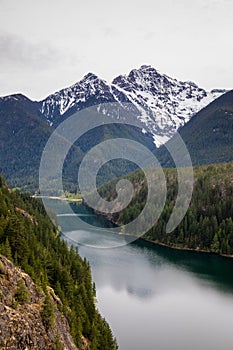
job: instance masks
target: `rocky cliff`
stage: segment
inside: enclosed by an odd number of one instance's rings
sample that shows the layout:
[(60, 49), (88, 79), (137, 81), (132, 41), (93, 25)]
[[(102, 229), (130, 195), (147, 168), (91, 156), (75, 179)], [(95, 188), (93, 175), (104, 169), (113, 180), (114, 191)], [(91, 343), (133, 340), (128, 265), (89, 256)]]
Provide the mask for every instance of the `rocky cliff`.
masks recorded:
[[(46, 296), (42, 289), (36, 285), (28, 275), (18, 268), (4, 256), (0, 255), (0, 349), (18, 350), (41, 349), (45, 350), (54, 349), (75, 350), (79, 349), (75, 345), (70, 334), (70, 329), (67, 320), (61, 312), (62, 304), (60, 300), (55, 294), (52, 288), (47, 289), (47, 298), (50, 302), (50, 309), (45, 310)], [(80, 349), (84, 350), (88, 348), (87, 343), (83, 337)]]

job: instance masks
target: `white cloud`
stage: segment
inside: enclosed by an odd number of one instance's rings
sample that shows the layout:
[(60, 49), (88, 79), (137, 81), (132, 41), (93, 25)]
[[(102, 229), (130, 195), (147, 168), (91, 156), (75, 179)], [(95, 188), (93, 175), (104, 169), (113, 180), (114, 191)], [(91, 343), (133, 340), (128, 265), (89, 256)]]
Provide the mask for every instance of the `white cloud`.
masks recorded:
[[(232, 87), (230, 80), (233, 70), (233, 45), (232, 41), (233, 23), (233, 4), (232, 0), (128, 0), (120, 0), (113, 2), (102, 0), (95, 2), (91, 0), (70, 0), (64, 1), (54, 0), (37, 2), (29, 0), (7, 0), (0, 2), (0, 65), (1, 82), (0, 94), (11, 91), (20, 90), (20, 84), (29, 95), (38, 97), (75, 82), (88, 72), (91, 71), (110, 81), (114, 76), (124, 73), (145, 63), (150, 64), (161, 71), (182, 80), (192, 80), (207, 88), (222, 86), (228, 88)], [(210, 67), (207, 76), (204, 67)]]
[(0, 60), (0, 64), (9, 66), (10, 65), (14, 65), (22, 67), (26, 69), (33, 68), (48, 69), (55, 62), (61, 59), (61, 53), (46, 42), (42, 42), (38, 44), (32, 44), (24, 39), (16, 35), (6, 34), (0, 34), (0, 53), (1, 51)]

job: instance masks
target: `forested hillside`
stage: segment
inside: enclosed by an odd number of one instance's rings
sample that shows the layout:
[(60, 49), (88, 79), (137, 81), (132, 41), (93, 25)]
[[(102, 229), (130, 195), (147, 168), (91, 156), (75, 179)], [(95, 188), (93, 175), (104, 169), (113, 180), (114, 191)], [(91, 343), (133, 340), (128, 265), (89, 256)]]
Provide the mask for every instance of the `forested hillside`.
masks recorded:
[[(179, 129), (179, 133), (185, 143), (191, 157), (193, 165), (197, 165), (219, 163), (233, 161), (232, 155), (233, 141), (233, 89), (218, 98), (204, 108), (192, 117), (184, 126)], [(164, 168), (174, 166), (173, 162), (165, 146), (163, 146), (155, 152)], [(178, 156), (181, 154), (179, 148), (179, 143), (176, 135), (168, 141), (168, 144)]]
[(11, 186), (15, 187), (19, 186), (24, 187), (26, 191), (33, 189), (38, 188), (38, 172), (42, 151), (51, 133), (50, 127), (42, 120), (41, 115), (38, 111), (37, 104), (31, 101), (23, 95), (17, 94), (19, 95), (14, 95), (10, 98), (4, 98), (0, 99), (0, 144), (1, 148), (0, 159), (0, 172), (9, 180), (11, 180)]
[[(30, 275), (34, 281), (46, 294), (48, 286), (52, 287), (61, 300), (60, 311), (64, 314), (68, 321), (70, 327), (70, 331), (76, 345), (79, 346), (83, 335), (87, 340), (90, 350), (105, 350), (118, 349), (107, 322), (103, 319), (97, 310), (95, 304), (95, 289), (92, 282), (89, 263), (85, 260), (83, 261), (79, 255), (77, 249), (72, 248), (68, 249), (67, 245), (64, 241), (60, 239), (58, 230), (49, 219), (41, 202), (25, 194), (21, 194), (17, 191), (11, 191), (2, 177), (0, 175), (0, 253), (4, 255)], [(44, 315), (46, 322), (46, 326), (50, 327), (52, 314), (49, 298), (45, 303), (46, 307), (41, 311)]]
[[(167, 199), (162, 214), (157, 223), (144, 237), (159, 243), (163, 243), (172, 246), (183, 248), (189, 248), (197, 250), (203, 250), (220, 254), (233, 255), (233, 163), (226, 163), (224, 164), (200, 166), (194, 168), (195, 183), (191, 203), (185, 217), (175, 230), (170, 233), (166, 233), (166, 225), (172, 212), (175, 203), (178, 185), (177, 178), (176, 169), (165, 169), (165, 173), (167, 181)], [(134, 184), (135, 190), (135, 195), (132, 201), (127, 208), (122, 211), (112, 215), (111, 220), (120, 225), (124, 224), (131, 221), (138, 216), (145, 204), (147, 197), (147, 187), (143, 171), (138, 171), (128, 176), (128, 179)], [(112, 200), (116, 195), (115, 188), (116, 180), (100, 188), (100, 192), (105, 199)]]
[[(29, 192), (33, 194), (39, 189), (39, 170), (40, 162), (44, 148), (49, 138), (54, 130), (54, 127), (48, 124), (39, 110), (38, 103), (31, 101), (23, 95), (18, 94), (0, 99), (0, 144), (2, 151), (0, 154), (0, 171), (11, 185), (11, 187), (16, 187), (25, 192)], [(150, 149), (155, 149), (152, 136), (148, 133), (143, 135), (141, 129), (124, 125), (119, 125), (114, 124), (95, 128), (91, 130), (86, 134), (82, 136), (76, 144), (72, 146), (64, 162), (63, 175), (64, 186), (70, 192), (76, 192), (77, 188), (77, 173), (79, 165), (84, 155), (94, 146), (108, 139), (119, 137), (133, 139), (143, 144)], [(136, 169), (134, 164), (131, 165), (123, 160), (119, 160), (114, 162), (109, 162), (106, 167), (107, 171), (99, 173), (99, 182), (109, 181), (114, 178)]]

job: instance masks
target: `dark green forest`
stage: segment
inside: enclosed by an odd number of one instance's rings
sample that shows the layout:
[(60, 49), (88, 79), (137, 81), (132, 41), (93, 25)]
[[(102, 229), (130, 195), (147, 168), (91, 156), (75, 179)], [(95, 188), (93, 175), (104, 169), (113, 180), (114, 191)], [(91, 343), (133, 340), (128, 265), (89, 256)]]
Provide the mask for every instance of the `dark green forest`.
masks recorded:
[[(17, 190), (10, 190), (2, 176), (0, 176), (0, 252), (19, 266), (32, 277), (36, 284), (46, 292), (47, 286), (51, 286), (60, 298), (62, 302), (61, 310), (68, 320), (74, 341), (78, 346), (82, 335), (88, 340), (90, 350), (108, 350), (117, 349), (117, 345), (108, 324), (99, 313), (95, 305), (95, 288), (92, 282), (90, 266), (86, 259), (82, 260), (78, 253), (78, 249), (73, 247), (68, 248), (67, 243), (60, 238), (60, 234), (58, 230), (49, 219), (40, 200), (33, 198), (26, 194), (22, 194)], [(49, 307), (46, 303), (42, 312), (49, 326), (51, 320), (46, 318), (50, 313)]]
[[(233, 163), (226, 163), (222, 164), (200, 166), (194, 167), (194, 188), (191, 203), (185, 216), (176, 229), (170, 233), (166, 233), (166, 225), (173, 210), (177, 194), (178, 185), (176, 169), (164, 169), (167, 182), (167, 196), (165, 205), (162, 213), (156, 224), (150, 231), (145, 234), (144, 238), (160, 243), (175, 247), (187, 248), (227, 255), (233, 255)], [(112, 215), (111, 220), (120, 225), (126, 224), (136, 218), (143, 208), (147, 198), (147, 185), (144, 174), (141, 170), (131, 174), (127, 178), (133, 183), (135, 190), (135, 195), (128, 207), (122, 211)], [(110, 183), (101, 187), (99, 191), (102, 196), (108, 200), (111, 200), (116, 197), (116, 193), (115, 189), (116, 181)]]

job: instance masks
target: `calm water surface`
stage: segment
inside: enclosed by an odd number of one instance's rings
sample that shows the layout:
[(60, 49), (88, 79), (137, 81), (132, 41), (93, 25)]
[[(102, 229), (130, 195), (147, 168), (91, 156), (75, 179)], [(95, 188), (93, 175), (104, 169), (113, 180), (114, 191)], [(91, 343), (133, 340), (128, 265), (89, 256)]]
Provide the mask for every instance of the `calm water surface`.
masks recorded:
[[(112, 249), (96, 249), (81, 245), (79, 247), (79, 253), (90, 261), (94, 280), (97, 288), (98, 308), (109, 323), (118, 341), (120, 350), (233, 350), (233, 259), (229, 259), (212, 255), (174, 250), (158, 246), (139, 240), (129, 245)], [(87, 235), (87, 241), (93, 238), (102, 241), (101, 233), (93, 231), (89, 232), (83, 232), (82, 228), (76, 227), (72, 223), (72, 216), (59, 215), (58, 220), (61, 226), (70, 227), (67, 237)], [(98, 217), (81, 205), (73, 205), (74, 211), (80, 215), (84, 214), (83, 219), (96, 225), (110, 225), (102, 218)], [(60, 205), (60, 214), (64, 214)]]

